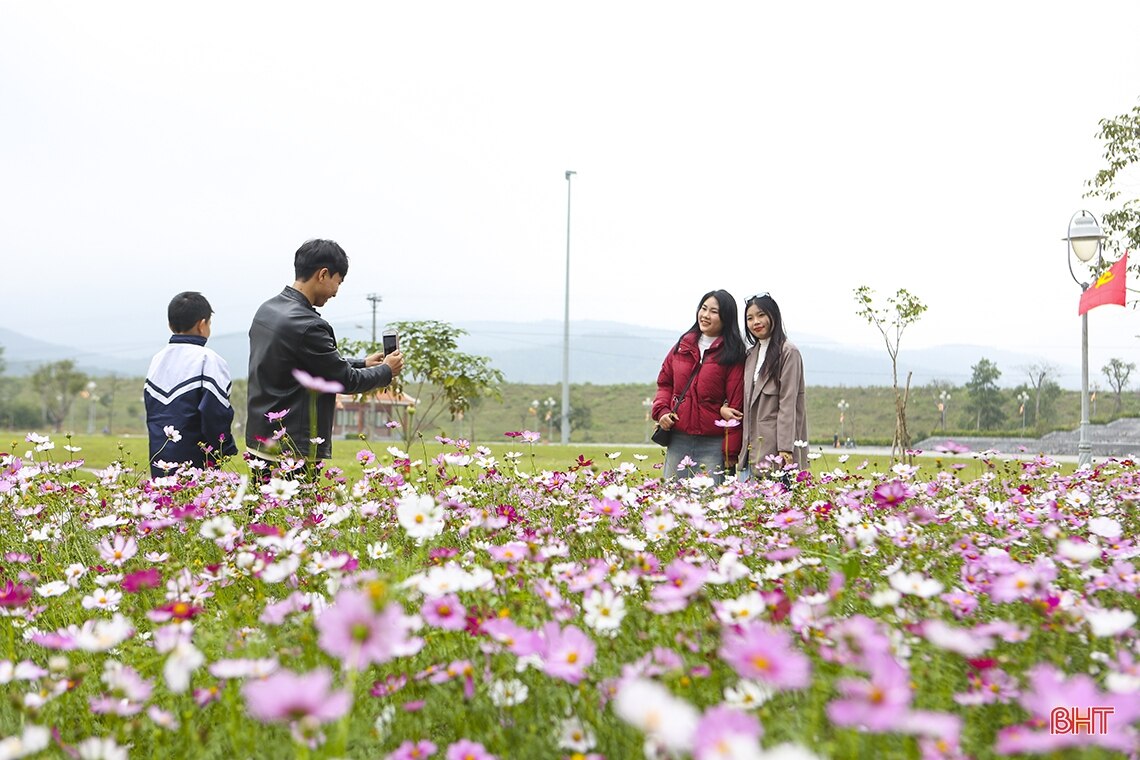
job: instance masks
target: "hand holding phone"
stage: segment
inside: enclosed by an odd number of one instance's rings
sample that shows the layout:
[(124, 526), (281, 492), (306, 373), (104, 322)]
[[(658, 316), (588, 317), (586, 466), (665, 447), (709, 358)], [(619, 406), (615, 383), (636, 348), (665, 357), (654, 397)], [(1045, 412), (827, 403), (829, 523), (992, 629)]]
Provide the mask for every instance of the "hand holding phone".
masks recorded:
[(382, 335), (382, 353), (385, 355), (398, 351), (398, 332), (390, 329), (384, 331)]

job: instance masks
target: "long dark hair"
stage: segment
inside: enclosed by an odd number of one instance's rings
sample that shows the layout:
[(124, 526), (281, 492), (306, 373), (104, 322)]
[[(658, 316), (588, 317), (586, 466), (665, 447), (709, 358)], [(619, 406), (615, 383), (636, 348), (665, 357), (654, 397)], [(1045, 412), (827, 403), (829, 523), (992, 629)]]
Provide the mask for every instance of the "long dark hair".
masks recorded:
[[(745, 305), (745, 316), (751, 306), (755, 306), (770, 318), (770, 340), (760, 372), (761, 375), (778, 373), (782, 354), (782, 350), (787, 338), (779, 306), (773, 298), (767, 294), (750, 297)], [(745, 327), (745, 335), (750, 345), (755, 345), (757, 340), (750, 330)]]
[[(721, 336), (725, 341), (715, 361), (724, 366), (730, 366), (743, 362), (746, 349), (739, 330), (737, 304), (735, 298), (725, 290), (711, 291), (703, 295), (698, 303), (696, 311), (698, 317), (701, 308), (707, 299), (711, 297), (716, 299), (722, 324)], [(682, 336), (689, 334), (700, 334), (699, 322), (696, 317), (693, 324)], [(674, 347), (674, 354), (679, 350), (680, 339)]]

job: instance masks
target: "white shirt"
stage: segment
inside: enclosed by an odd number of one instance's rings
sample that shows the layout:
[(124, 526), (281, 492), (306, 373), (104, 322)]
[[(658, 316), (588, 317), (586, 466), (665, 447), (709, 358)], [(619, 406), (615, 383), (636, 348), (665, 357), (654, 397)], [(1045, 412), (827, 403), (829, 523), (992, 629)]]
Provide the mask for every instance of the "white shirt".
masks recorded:
[(698, 339), (698, 345), (700, 354), (702, 361), (705, 352), (715, 341), (716, 338), (707, 336), (702, 333)]
[(770, 338), (758, 341), (756, 351), (756, 362), (753, 381), (757, 382), (765, 359), (767, 350), (770, 343)]

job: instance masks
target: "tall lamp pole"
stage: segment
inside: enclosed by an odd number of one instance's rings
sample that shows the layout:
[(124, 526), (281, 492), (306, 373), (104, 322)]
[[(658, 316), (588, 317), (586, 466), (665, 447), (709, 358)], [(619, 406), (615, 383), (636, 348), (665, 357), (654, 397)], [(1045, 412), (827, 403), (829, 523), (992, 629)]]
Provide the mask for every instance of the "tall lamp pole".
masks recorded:
[(562, 380), (561, 431), (561, 444), (566, 446), (569, 442), (569, 307), (570, 271), (570, 225), (571, 177), (577, 171), (565, 170), (565, 176), (567, 183), (567, 217), (564, 317)]
[[(1081, 210), (1071, 217), (1065, 239), (1068, 264), (1072, 278), (1081, 287), (1082, 293), (1090, 286), (1090, 282), (1082, 282), (1077, 276), (1073, 268), (1072, 257), (1075, 256), (1079, 262), (1099, 271), (1101, 242), (1105, 236), (1096, 218), (1089, 211)], [(1091, 465), (1092, 449), (1088, 435), (1089, 419), (1088, 339), (1088, 316), (1087, 311), (1082, 315), (1082, 361), (1081, 380), (1082, 384), (1081, 405), (1081, 416), (1078, 449), (1078, 468), (1085, 468)]]

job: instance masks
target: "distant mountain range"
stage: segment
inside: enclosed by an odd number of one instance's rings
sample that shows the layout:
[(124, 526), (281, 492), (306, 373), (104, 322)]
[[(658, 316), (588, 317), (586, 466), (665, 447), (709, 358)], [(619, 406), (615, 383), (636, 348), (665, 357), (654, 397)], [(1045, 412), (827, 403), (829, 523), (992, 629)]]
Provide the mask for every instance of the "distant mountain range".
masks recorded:
[[(570, 333), (570, 382), (603, 385), (633, 383), (654, 384), (662, 359), (678, 338), (676, 332), (606, 321), (572, 321)], [(512, 383), (551, 384), (562, 380), (562, 322), (542, 321), (525, 323), (505, 322), (456, 323), (469, 334), (461, 340), (461, 350), (488, 358)], [(142, 351), (135, 346), (85, 349), (49, 343), (0, 327), (0, 339), (8, 374), (28, 375), (41, 364), (71, 358), (81, 370), (93, 375), (145, 376), (151, 355), (160, 348), (161, 343)], [(975, 345), (947, 345), (922, 349), (903, 348), (900, 358), (900, 382), (905, 382), (905, 371), (913, 371), (912, 387), (938, 380), (961, 386), (971, 378), (971, 367), (982, 358), (990, 359), (1003, 372), (998, 384), (1009, 388), (1025, 382), (1024, 367), (1047, 361), (1039, 356)], [(885, 350), (846, 346), (819, 336), (798, 334), (795, 341), (804, 359), (807, 384), (817, 386), (882, 386), (891, 384), (891, 365)], [(211, 336), (209, 345), (226, 359), (235, 378), (245, 378), (248, 366), (248, 338), (243, 332)], [(1079, 376), (1075, 367), (1057, 366), (1063, 379)], [(333, 325), (339, 335), (354, 334), (353, 326)]]

